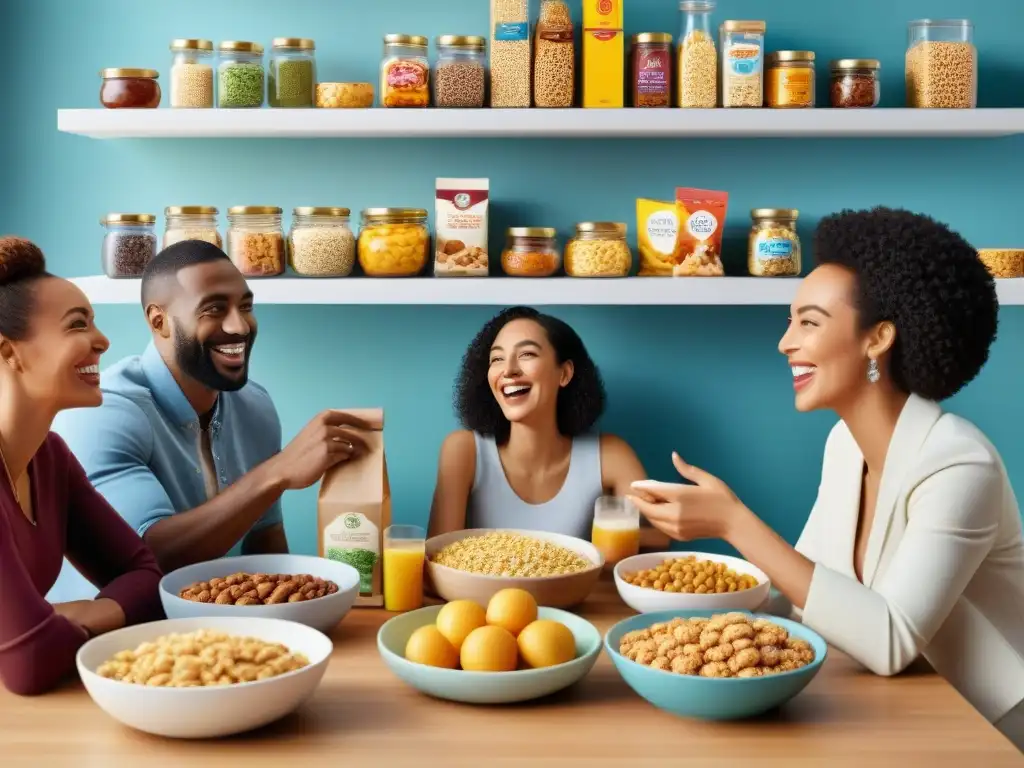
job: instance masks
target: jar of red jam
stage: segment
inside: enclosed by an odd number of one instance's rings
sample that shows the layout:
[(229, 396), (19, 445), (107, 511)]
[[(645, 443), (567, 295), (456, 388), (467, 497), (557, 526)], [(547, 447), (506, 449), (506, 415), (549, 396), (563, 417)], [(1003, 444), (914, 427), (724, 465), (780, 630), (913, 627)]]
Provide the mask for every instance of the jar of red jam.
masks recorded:
[(161, 88), (157, 81), (159, 74), (156, 70), (129, 68), (109, 68), (101, 71), (102, 82), (100, 92), (100, 100), (103, 106), (110, 109), (127, 108), (157, 108), (161, 100)]

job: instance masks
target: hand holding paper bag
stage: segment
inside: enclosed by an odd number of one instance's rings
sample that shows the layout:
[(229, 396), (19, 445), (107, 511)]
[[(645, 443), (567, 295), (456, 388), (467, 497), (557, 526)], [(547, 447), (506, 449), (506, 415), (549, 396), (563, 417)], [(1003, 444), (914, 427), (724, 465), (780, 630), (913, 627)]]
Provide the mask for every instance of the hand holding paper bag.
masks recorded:
[(280, 478), (286, 490), (295, 490), (309, 487), (321, 479), (326, 471), (336, 465), (353, 459), (365, 454), (368, 448), (366, 438), (360, 433), (382, 430), (382, 417), (375, 420), (372, 414), (365, 418), (354, 412), (335, 410), (326, 410), (311, 420), (295, 438), (273, 459), (275, 472)]

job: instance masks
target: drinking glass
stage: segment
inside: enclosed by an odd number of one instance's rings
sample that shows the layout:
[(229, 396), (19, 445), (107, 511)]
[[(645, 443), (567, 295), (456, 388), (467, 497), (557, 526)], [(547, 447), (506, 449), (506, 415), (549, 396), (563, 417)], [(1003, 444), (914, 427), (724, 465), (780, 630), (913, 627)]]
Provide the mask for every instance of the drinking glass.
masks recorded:
[(423, 606), (423, 576), (425, 560), (425, 549), (426, 533), (423, 528), (413, 525), (392, 525), (384, 530), (383, 574), (385, 609), (389, 611), (403, 612), (417, 609)]
[(604, 496), (597, 499), (595, 503), (592, 533), (592, 542), (603, 554), (607, 564), (612, 565), (626, 558), (638, 554), (640, 545), (640, 526), (639, 511), (635, 505), (626, 498), (610, 496)]

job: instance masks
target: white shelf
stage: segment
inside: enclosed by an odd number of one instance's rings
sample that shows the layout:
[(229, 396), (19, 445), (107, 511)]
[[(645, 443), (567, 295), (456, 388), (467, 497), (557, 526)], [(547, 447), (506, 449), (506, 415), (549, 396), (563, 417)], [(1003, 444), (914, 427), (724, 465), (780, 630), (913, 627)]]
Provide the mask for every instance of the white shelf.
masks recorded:
[[(481, 306), (538, 305), (645, 306), (668, 305), (790, 305), (800, 280), (789, 278), (644, 278), (634, 277), (619, 279), (525, 278), (434, 278), (378, 279), (358, 277), (336, 279), (286, 278), (255, 278), (248, 281), (258, 304), (319, 305), (476, 305)], [(139, 304), (141, 282), (137, 279), (110, 279), (104, 276), (74, 278), (93, 304)], [(1023, 279), (997, 280), (1000, 302), (1005, 305), (1024, 305), (1024, 283)]]
[(1024, 109), (927, 110), (894, 108), (851, 110), (821, 108), (812, 110), (728, 109), (698, 110), (666, 109), (475, 109), (471, 110), (374, 108), (358, 110), (314, 109), (108, 109), (59, 109), (57, 117), (58, 131), (96, 138), (400, 138), (491, 137), (545, 138), (708, 137), (712, 138), (899, 137), (1001, 137), (1024, 133)]

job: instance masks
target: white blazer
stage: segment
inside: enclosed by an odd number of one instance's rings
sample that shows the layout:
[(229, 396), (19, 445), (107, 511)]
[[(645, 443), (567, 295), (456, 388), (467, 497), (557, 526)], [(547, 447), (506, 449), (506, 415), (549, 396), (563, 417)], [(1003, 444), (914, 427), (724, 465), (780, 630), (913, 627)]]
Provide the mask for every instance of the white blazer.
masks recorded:
[(878, 675), (893, 675), (903, 670), (920, 654), (992, 723), (997, 721), (1024, 699), (1024, 539), (1019, 508), (999, 454), (977, 427), (930, 401), (911, 395), (899, 418), (886, 458), (863, 567), (863, 584), (857, 579), (853, 565), (864, 459), (845, 423), (836, 424), (827, 440), (818, 497), (796, 549), (816, 563), (805, 608), (796, 612), (801, 621)]

